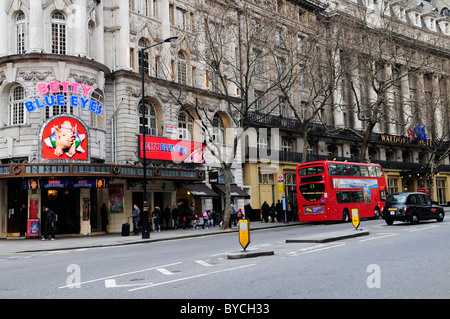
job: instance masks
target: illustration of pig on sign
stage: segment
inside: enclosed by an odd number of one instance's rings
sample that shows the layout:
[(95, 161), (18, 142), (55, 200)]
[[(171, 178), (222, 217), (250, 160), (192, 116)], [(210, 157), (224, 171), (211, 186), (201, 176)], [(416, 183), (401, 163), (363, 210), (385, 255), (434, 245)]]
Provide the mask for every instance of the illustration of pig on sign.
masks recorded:
[(51, 129), (51, 135), (43, 141), (49, 147), (54, 148), (54, 154), (58, 157), (62, 157), (65, 153), (68, 157), (72, 157), (78, 152), (85, 153), (84, 149), (80, 145), (86, 135), (82, 134), (78, 134), (77, 123), (74, 127), (70, 121), (66, 120), (60, 126), (54, 125)]

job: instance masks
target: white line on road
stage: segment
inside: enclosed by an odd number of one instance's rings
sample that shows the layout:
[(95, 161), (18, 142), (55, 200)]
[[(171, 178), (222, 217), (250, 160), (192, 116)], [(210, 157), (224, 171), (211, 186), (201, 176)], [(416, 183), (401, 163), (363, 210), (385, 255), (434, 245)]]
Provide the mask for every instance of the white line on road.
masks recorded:
[(134, 274), (148, 271), (153, 270), (164, 267), (166, 267), (174, 265), (180, 264), (183, 262), (178, 262), (170, 264), (169, 264), (140, 270), (109, 276), (100, 278), (87, 281), (78, 283), (75, 283), (59, 287), (57, 289), (68, 288), (80, 285), (99, 281), (102, 281), (113, 278), (123, 276)]
[(164, 268), (157, 268), (159, 269), (155, 269), (165, 275), (174, 275), (174, 273)]
[(214, 266), (210, 264), (205, 261), (201, 260), (196, 260), (195, 262), (203, 266), (209, 267)]
[(357, 242), (363, 242), (373, 240), (389, 237), (394, 236), (399, 234), (396, 233), (380, 233), (381, 236), (372, 237), (360, 240)]
[(422, 228), (412, 229), (408, 230), (408, 232), (412, 232), (425, 230), (440, 227), (436, 225), (431, 225), (433, 226), (430, 226)]
[(128, 290), (129, 292), (138, 290), (143, 289), (150, 288), (154, 287), (181, 281), (197, 278), (206, 276), (223, 272), (231, 271), (248, 267), (257, 265), (255, 264), (248, 264), (241, 266), (227, 269), (214, 271), (213, 272), (205, 273), (188, 277), (181, 278), (163, 282), (154, 284), (152, 284), (142, 287), (135, 288)]
[(128, 287), (132, 287), (146, 285), (153, 284), (151, 283), (147, 283), (129, 284), (125, 284), (117, 285), (115, 279), (109, 279), (105, 280), (105, 288), (111, 288)]

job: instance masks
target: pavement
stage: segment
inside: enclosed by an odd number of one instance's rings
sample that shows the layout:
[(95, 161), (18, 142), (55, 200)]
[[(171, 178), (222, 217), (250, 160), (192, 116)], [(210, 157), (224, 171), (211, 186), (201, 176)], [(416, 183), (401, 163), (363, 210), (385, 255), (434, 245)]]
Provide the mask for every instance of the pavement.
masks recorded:
[[(195, 230), (190, 229), (162, 230), (159, 232), (151, 232), (149, 239), (143, 239), (141, 234), (137, 236), (131, 232), (129, 236), (123, 236), (119, 233), (108, 233), (102, 232), (89, 235), (56, 235), (56, 240), (53, 241), (49, 239), (43, 241), (40, 237), (30, 238), (14, 238), (0, 239), (0, 254), (17, 253), (24, 253), (50, 251), (68, 250), (73, 249), (94, 248), (114, 246), (119, 246), (154, 242), (170, 240), (176, 240), (188, 238), (214, 235), (238, 232), (238, 227), (234, 226), (228, 230), (223, 230), (218, 226), (204, 229), (200, 226)], [(269, 223), (254, 221), (250, 223), (250, 230), (269, 229), (273, 228), (299, 226), (300, 222), (293, 222), (285, 223), (281, 222)]]

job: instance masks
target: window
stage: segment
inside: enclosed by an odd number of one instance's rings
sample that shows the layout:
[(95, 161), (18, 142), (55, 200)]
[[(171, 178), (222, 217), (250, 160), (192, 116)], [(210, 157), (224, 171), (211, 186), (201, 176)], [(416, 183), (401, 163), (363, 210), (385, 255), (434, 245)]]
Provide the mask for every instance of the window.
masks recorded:
[(64, 15), (60, 12), (54, 12), (51, 17), (51, 23), (52, 41), (51, 45), (53, 54), (66, 54), (66, 19)]
[(16, 52), (17, 54), (21, 54), (25, 53), (25, 34), (26, 20), (25, 15), (22, 11), (17, 14), (16, 21)]
[(178, 83), (183, 84), (187, 84), (186, 77), (187, 79), (187, 68), (186, 59), (185, 55), (181, 52), (179, 52), (178, 55), (177, 69), (178, 73)]
[[(54, 95), (49, 92), (44, 98), (46, 100), (46, 104), (53, 105), (52, 107), (46, 107), (45, 110), (45, 118), (47, 119), (53, 116), (65, 113), (72, 114), (74, 113), (74, 107), (69, 105), (71, 104), (69, 103), (68, 102), (67, 93), (60, 93), (60, 94), (64, 95), (64, 101), (65, 101), (63, 105), (58, 105), (55, 100)], [(60, 91), (62, 92), (62, 86), (60, 86)]]
[(261, 51), (257, 50), (253, 50), (253, 57), (254, 71), (254, 75), (258, 76), (261, 75), (261, 54), (262, 56)]
[[(145, 133), (146, 135), (157, 136), (158, 134), (157, 121), (157, 116), (156, 109), (152, 103), (150, 103), (144, 102), (145, 118)], [(139, 107), (138, 105), (139, 111), (139, 133), (143, 135), (144, 129), (144, 124), (142, 110), (142, 104), (140, 103)]]
[(21, 85), (12, 87), (10, 92), (9, 107), (9, 125), (17, 125), (26, 123), (24, 105), (25, 96), (24, 89)]
[(191, 140), (191, 138), (193, 130), (193, 122), (188, 112), (185, 108), (182, 108), (179, 113), (178, 118), (178, 133), (179, 139), (184, 140)]
[(389, 178), (387, 179), (388, 185), (388, 189), (389, 193), (398, 193), (398, 182), (396, 178)]
[(292, 150), (292, 141), (289, 139), (282, 137), (282, 143), (281, 150), (284, 152), (291, 152)]
[(283, 58), (279, 58), (279, 56), (276, 60), (276, 64), (278, 79), (281, 79), (283, 76), (285, 66), (285, 62)]
[[(146, 50), (142, 51), (141, 49), (145, 48), (149, 46), (146, 40), (144, 39), (140, 39), (138, 43), (138, 47), (139, 53), (138, 51), (139, 65), (139, 73), (142, 74), (142, 65), (143, 63), (144, 70), (144, 74), (149, 74), (149, 52)], [(142, 56), (140, 55), (143, 55), (143, 62), (142, 60)]]
[(225, 129), (224, 123), (220, 115), (215, 113), (212, 124), (213, 128), (212, 139), (214, 142), (223, 144), (225, 135), (224, 133)]
[(186, 30), (186, 12), (183, 10), (179, 8), (176, 8), (175, 26), (179, 28), (179, 29)]
[(446, 195), (445, 180), (446, 179), (436, 179), (436, 185), (438, 204), (441, 205), (447, 205)]

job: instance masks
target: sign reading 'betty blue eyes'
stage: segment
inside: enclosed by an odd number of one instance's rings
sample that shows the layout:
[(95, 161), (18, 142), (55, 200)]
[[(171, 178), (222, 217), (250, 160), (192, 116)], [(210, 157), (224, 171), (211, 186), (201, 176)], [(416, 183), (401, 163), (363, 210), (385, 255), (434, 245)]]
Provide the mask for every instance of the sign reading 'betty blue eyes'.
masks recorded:
[[(98, 101), (89, 97), (93, 88), (93, 87), (74, 82), (54, 81), (55, 82), (43, 83), (37, 83), (37, 92), (44, 97), (39, 98), (35, 98), (28, 101), (24, 102), (25, 107), (28, 112), (32, 112), (45, 107), (62, 106), (80, 107), (80, 108), (88, 110), (99, 115), (102, 113), (103, 107)], [(74, 95), (63, 95), (70, 93)]]

